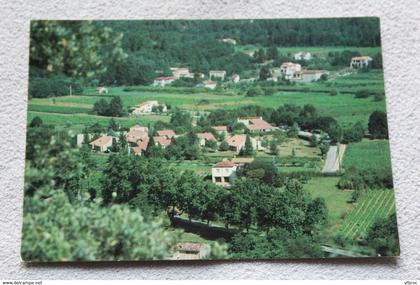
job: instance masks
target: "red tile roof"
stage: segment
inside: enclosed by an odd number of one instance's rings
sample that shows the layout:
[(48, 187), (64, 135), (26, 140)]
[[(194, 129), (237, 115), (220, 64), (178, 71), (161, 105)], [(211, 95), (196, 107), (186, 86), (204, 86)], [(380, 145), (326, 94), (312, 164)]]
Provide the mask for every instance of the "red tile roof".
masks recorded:
[(229, 146), (236, 147), (240, 146), (244, 144), (246, 140), (246, 136), (245, 134), (241, 134), (239, 135), (235, 135), (227, 139), (227, 142)]
[(213, 126), (212, 129), (214, 129), (216, 131), (227, 131), (227, 129), (228, 131), (227, 126)]
[(208, 140), (216, 141), (216, 139), (212, 133), (206, 132), (204, 133), (198, 133), (197, 136), (199, 139), (203, 139)]
[(132, 148), (135, 153), (138, 154), (147, 149), (148, 144), (150, 139), (148, 138), (150, 137), (145, 137), (144, 139), (140, 140), (137, 142), (137, 146), (133, 147)]
[(372, 59), (368, 56), (356, 56), (358, 57), (353, 57), (352, 60), (368, 60)]
[(187, 242), (185, 243), (178, 243), (175, 245), (175, 249), (178, 251), (195, 252), (197, 253), (201, 251), (202, 245), (199, 243), (191, 243)]
[(160, 144), (162, 146), (167, 146), (171, 144), (171, 139), (170, 139), (166, 136), (154, 136), (153, 138), (154, 142)]
[(202, 83), (205, 85), (216, 84), (214, 81), (210, 80), (204, 80)]
[(98, 147), (103, 146), (109, 144), (111, 141), (112, 143), (112, 137), (110, 136), (101, 136), (101, 137), (91, 142), (90, 145), (91, 145), (100, 146)]
[(172, 130), (159, 130), (161, 131), (157, 131), (157, 135), (160, 136), (165, 136), (169, 138), (169, 139), (175, 136), (175, 132)]
[(246, 127), (250, 130), (262, 130), (273, 129), (273, 128), (269, 123), (264, 120), (259, 118), (254, 118), (256, 119), (250, 119), (250, 125), (249, 125)]
[(176, 80), (176, 78), (172, 76), (168, 76), (170, 77), (159, 77), (155, 78), (155, 80), (160, 81), (175, 80)]
[(226, 159), (227, 160), (224, 160), (213, 165), (213, 167), (220, 168), (231, 168), (237, 166), (234, 163)]

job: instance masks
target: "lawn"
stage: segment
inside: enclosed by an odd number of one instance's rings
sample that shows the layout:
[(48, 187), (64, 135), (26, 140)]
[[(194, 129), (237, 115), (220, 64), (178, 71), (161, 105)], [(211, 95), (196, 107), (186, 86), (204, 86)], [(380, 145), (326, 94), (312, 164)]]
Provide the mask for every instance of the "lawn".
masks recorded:
[(356, 143), (350, 143), (347, 148), (344, 156), (343, 163), (344, 168), (354, 167), (362, 170), (370, 169), (391, 168), (389, 140), (364, 140)]
[(379, 218), (385, 218), (395, 212), (395, 206), (394, 191), (388, 189), (382, 190), (373, 190), (371, 189), (364, 192), (358, 200), (357, 204), (345, 218), (338, 232), (345, 238), (351, 240), (357, 239), (365, 236), (371, 225)]
[(329, 226), (327, 230), (327, 234), (330, 235), (334, 234), (334, 232), (341, 223), (343, 218), (347, 212), (351, 209), (351, 205), (347, 203), (351, 195), (351, 192), (339, 190), (336, 186), (340, 177), (313, 177), (308, 183), (304, 185), (304, 189), (310, 193), (311, 197), (315, 198), (319, 197), (324, 199), (328, 210)]

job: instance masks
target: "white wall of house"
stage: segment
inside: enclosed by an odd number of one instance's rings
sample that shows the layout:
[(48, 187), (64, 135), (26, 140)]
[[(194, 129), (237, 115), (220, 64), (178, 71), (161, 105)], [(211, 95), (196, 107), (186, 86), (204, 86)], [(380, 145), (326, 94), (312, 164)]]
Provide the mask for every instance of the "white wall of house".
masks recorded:
[(236, 174), (237, 166), (235, 166), (230, 168), (224, 167), (213, 167), (212, 170), (212, 180), (214, 184), (225, 186), (229, 186), (236, 177)]

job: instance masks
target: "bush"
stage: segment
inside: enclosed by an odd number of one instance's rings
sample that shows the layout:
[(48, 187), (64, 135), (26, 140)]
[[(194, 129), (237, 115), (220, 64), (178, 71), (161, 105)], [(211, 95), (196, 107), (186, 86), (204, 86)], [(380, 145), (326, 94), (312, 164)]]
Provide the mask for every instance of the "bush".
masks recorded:
[(355, 98), (366, 98), (370, 96), (370, 92), (366, 90), (360, 90), (355, 93)]
[(337, 90), (333, 89), (331, 90), (330, 91), (330, 96), (337, 96), (338, 94)]

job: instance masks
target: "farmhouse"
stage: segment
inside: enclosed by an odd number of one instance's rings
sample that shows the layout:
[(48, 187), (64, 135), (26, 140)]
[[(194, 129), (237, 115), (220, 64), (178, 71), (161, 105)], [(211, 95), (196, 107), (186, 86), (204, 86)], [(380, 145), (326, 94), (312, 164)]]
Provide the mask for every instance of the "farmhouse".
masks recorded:
[(237, 74), (233, 74), (230, 79), (232, 79), (230, 80), (234, 83), (236, 83), (240, 81), (240, 76)]
[(236, 45), (236, 40), (235, 40), (231, 38), (225, 38), (221, 40), (222, 42), (234, 45)]
[(216, 133), (221, 134), (225, 134), (225, 136), (228, 132), (228, 127), (226, 126), (213, 126), (212, 129), (216, 131)]
[(101, 85), (96, 87), (96, 91), (100, 94), (108, 94), (108, 89), (104, 86)]
[(209, 73), (209, 78), (212, 79), (219, 79), (224, 80), (226, 75), (226, 71), (224, 70), (210, 70)]
[(203, 133), (197, 133), (197, 138), (198, 136), (200, 146), (205, 146), (207, 140), (208, 141), (212, 141), (216, 142), (217, 141), (213, 134), (209, 132), (205, 132)]
[(164, 104), (160, 105), (157, 100), (153, 100), (151, 101), (147, 101), (140, 104), (134, 107), (133, 111), (132, 109), (132, 114), (138, 115), (145, 114), (150, 114), (153, 112), (153, 108), (161, 106), (162, 108), (162, 112), (166, 112), (167, 110), (166, 104), (165, 106)]
[(234, 135), (226, 140), (230, 148), (238, 153), (244, 148), (246, 139), (246, 135), (244, 134), (237, 134), (239, 135)]
[(113, 137), (111, 136), (102, 136), (97, 139), (93, 141), (90, 143), (89, 144), (93, 150), (98, 150), (96, 151), (104, 152), (108, 150), (108, 148), (112, 147), (113, 143)]
[(163, 136), (154, 136), (153, 139), (155, 143), (155, 145), (159, 145), (163, 148), (167, 148), (166, 147), (171, 144), (171, 139), (167, 138), (169, 137)]
[(153, 86), (165, 87), (166, 85), (170, 84), (177, 79), (173, 76), (170, 77), (158, 77), (154, 79)]
[(216, 88), (217, 84), (217, 83), (211, 80), (205, 80), (200, 84), (197, 86), (207, 88), (212, 90)]
[(147, 149), (149, 141), (150, 140), (148, 136), (147, 136), (142, 139), (137, 141), (137, 145), (131, 148), (134, 154), (140, 156), (144, 150), (145, 151)]
[(304, 82), (313, 82), (317, 81), (321, 79), (322, 75), (327, 74), (328, 74), (328, 72), (324, 70), (303, 70), (301, 73), (301, 81)]
[(212, 170), (212, 181), (217, 185), (226, 186), (230, 186), (233, 182), (236, 176), (237, 165), (230, 161), (226, 159), (213, 165)]
[(174, 248), (175, 254), (174, 252), (173, 259), (178, 260), (188, 260), (203, 259), (207, 258), (210, 252), (209, 247), (203, 244), (197, 243), (187, 242), (183, 242), (185, 243), (177, 243)]
[(311, 53), (307, 52), (301, 52), (303, 51), (296, 53), (294, 55), (294, 59), (297, 60), (304, 60), (308, 61), (312, 59), (312, 57)]
[(270, 131), (274, 129), (274, 127), (260, 117), (248, 117), (244, 118), (238, 118), (238, 123), (243, 123), (250, 132), (265, 132)]
[(163, 136), (168, 138), (170, 139), (176, 135), (174, 131), (173, 130), (169, 130), (170, 129), (166, 130), (161, 130), (157, 131), (157, 135), (159, 136)]
[(139, 125), (135, 125), (131, 127), (130, 127), (129, 131), (137, 131), (146, 132), (147, 134), (148, 130), (148, 127), (144, 127)]
[(370, 63), (372, 60), (372, 58), (368, 56), (359, 56), (357, 57), (353, 57), (351, 60), (350, 67), (357, 69), (360, 69), (367, 68)]
[(170, 69), (172, 72), (173, 76), (175, 79), (184, 78), (194, 78), (194, 74), (190, 72), (188, 68), (170, 68)]
[(145, 139), (147, 136), (148, 138), (148, 133), (143, 131), (137, 130), (131, 130), (126, 134), (126, 138), (127, 142), (135, 144), (140, 140)]
[(293, 80), (300, 79), (301, 73), (300, 73), (302, 69), (300, 64), (296, 64), (291, 62), (286, 62), (281, 65), (280, 70), (282, 77), (287, 80)]

